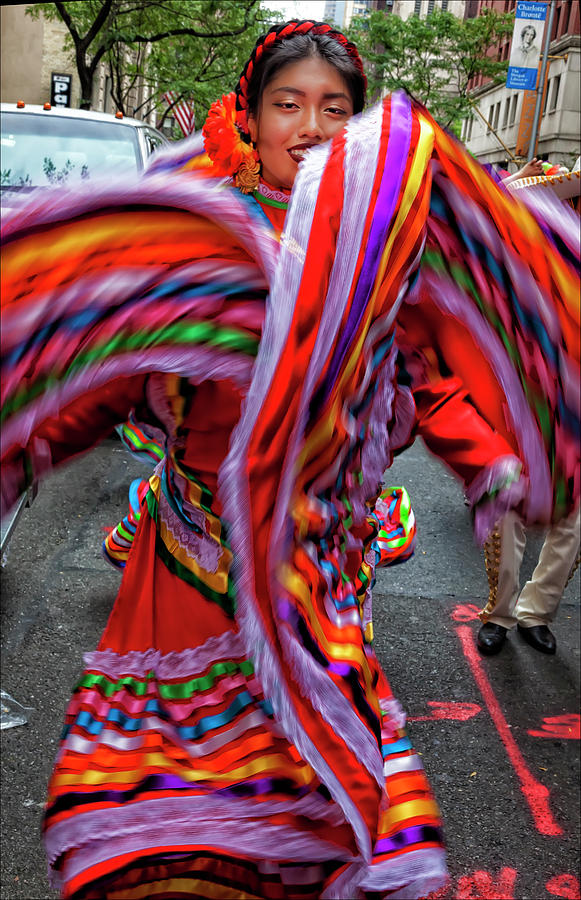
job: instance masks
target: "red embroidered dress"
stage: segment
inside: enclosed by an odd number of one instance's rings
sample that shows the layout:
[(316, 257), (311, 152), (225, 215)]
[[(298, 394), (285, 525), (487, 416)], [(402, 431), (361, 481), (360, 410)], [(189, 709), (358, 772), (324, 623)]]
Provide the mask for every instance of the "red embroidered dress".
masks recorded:
[[(8, 507), (29, 480), (97, 440), (134, 410), (137, 419), (164, 431), (167, 449), (150, 482), (115, 607), (97, 651), (86, 656), (84, 673), (72, 698), (48, 796), (44, 835), (54, 884), (70, 897), (354, 897), (369, 892), (418, 898), (441, 885), (445, 876), (439, 813), (420, 763), (404, 731), (404, 717), (365, 637), (361, 610), (368, 580), (369, 513), (398, 428), (394, 326), (401, 303), (415, 291), (428, 290), (444, 318), (452, 313), (472, 336), (507, 401), (506, 420), (531, 483), (528, 520), (540, 520), (578, 494), (571, 378), (578, 363), (572, 298), (577, 289), (574, 261), (551, 245), (550, 234), (567, 235), (556, 217), (544, 235), (532, 216), (502, 193), (425, 114), (398, 94), (351, 123), (332, 143), (312, 151), (300, 170), (279, 248), (255, 203), (191, 177), (151, 176), (133, 184), (35, 202), (5, 224), (3, 279), (3, 498)], [(539, 355), (528, 322), (536, 316), (556, 352)], [(519, 360), (502, 348), (495, 331), (499, 318)], [(549, 443), (539, 423), (540, 409), (554, 423), (561, 412)], [(510, 300), (516, 276), (529, 319)], [(534, 237), (536, 273), (523, 252)], [(537, 385), (555, 386), (552, 397)]]

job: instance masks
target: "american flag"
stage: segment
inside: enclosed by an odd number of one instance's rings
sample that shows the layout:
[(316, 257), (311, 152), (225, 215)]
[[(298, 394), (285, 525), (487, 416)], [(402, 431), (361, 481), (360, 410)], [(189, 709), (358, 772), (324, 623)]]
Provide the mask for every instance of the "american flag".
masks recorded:
[(194, 102), (182, 100), (176, 103), (178, 96), (175, 91), (169, 91), (163, 94), (164, 100), (170, 105), (175, 104), (172, 109), (173, 114), (184, 135), (187, 136), (194, 132), (195, 128), (195, 122), (194, 118), (195, 114), (194, 106)]

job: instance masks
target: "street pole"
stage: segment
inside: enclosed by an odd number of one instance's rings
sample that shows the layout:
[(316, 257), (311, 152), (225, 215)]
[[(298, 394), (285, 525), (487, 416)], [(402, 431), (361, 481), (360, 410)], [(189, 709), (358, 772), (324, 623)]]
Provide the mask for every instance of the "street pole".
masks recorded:
[(544, 91), (543, 91), (545, 75), (548, 63), (548, 51), (551, 37), (553, 17), (556, 4), (556, 0), (551, 0), (548, 24), (545, 34), (541, 70), (538, 79), (536, 89), (537, 95), (527, 161), (531, 161), (534, 157), (541, 114), (541, 108)]

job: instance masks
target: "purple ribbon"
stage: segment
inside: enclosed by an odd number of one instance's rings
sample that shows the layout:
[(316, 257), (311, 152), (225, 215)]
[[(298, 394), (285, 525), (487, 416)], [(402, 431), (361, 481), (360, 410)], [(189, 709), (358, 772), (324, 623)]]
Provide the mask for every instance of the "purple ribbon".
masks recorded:
[[(407, 163), (410, 146), (412, 117), (410, 101), (404, 93), (395, 93), (391, 100), (390, 127), (386, 157), (380, 187), (374, 209), (372, 223), (368, 243), (347, 322), (339, 338), (336, 351), (331, 361), (318, 399), (321, 406), (325, 403), (330, 393), (350, 344), (365, 312), (373, 287), (377, 270), (388, 232), (399, 199), (401, 184)], [(355, 252), (356, 248), (350, 248)]]
[(442, 834), (440, 829), (433, 826), (421, 825), (416, 825), (400, 831), (388, 838), (380, 839), (376, 844), (374, 850), (374, 856), (397, 851), (416, 843), (433, 842), (442, 843)]

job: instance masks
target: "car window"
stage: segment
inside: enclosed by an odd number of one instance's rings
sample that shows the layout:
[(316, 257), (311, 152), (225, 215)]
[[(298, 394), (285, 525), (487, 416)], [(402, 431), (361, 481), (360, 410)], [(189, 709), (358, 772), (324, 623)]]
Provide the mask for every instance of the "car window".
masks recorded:
[(149, 128), (144, 129), (148, 156), (150, 155), (161, 146), (165, 146), (166, 142), (161, 135)]
[(101, 175), (138, 170), (141, 166), (136, 130), (130, 126), (87, 119), (59, 117), (55, 115), (25, 114), (14, 112), (3, 112), (1, 116), (1, 188), (21, 188), (67, 184)]

